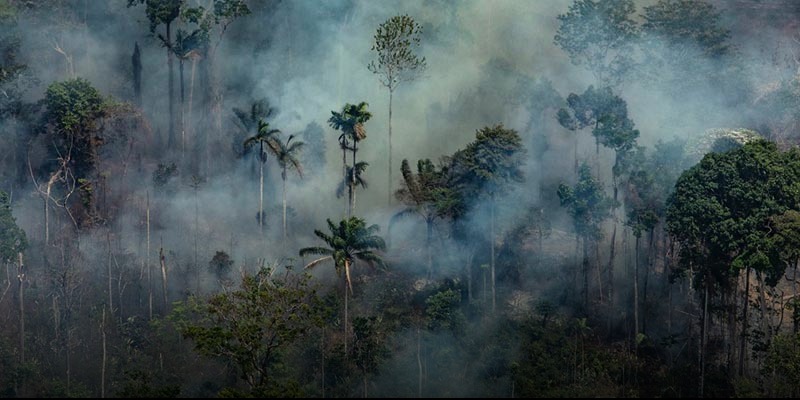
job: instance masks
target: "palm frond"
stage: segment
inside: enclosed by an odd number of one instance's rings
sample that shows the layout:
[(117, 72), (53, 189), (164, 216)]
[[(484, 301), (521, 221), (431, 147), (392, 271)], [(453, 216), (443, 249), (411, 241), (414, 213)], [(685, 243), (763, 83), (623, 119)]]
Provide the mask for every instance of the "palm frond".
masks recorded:
[(408, 207), (396, 213), (390, 218), (389, 225), (390, 227), (399, 221), (407, 218), (411, 216), (419, 215), (419, 211), (417, 207)]
[(333, 237), (332, 237), (317, 229), (315, 229), (314, 232), (315, 235), (324, 241), (328, 244), (331, 245), (333, 241)]
[(386, 269), (387, 265), (383, 259), (383, 258), (371, 251), (363, 251), (356, 253), (355, 257), (360, 260), (365, 262), (372, 267), (375, 268), (376, 265), (380, 266), (382, 269)]
[(332, 260), (332, 256), (325, 256), (312, 261), (305, 266), (304, 269), (309, 269), (313, 268), (323, 262), (328, 260)]

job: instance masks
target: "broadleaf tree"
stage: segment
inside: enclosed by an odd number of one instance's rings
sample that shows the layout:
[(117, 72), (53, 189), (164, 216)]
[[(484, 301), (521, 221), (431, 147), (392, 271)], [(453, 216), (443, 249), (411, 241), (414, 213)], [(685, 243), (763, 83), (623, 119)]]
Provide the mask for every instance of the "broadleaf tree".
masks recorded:
[(387, 201), (391, 204), (392, 188), (392, 105), (394, 92), (402, 83), (414, 80), (420, 77), (427, 65), (426, 57), (421, 57), (416, 53), (421, 41), (422, 29), (421, 25), (408, 15), (397, 15), (388, 19), (377, 28), (372, 49), (376, 54), (376, 59), (368, 63), (368, 69), (379, 76), (379, 82), (389, 90), (388, 139), (388, 196)]

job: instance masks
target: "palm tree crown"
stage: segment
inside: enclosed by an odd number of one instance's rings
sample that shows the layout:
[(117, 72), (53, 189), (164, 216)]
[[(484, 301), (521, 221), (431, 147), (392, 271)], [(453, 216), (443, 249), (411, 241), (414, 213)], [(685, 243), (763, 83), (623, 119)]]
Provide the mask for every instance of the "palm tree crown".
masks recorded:
[(271, 147), (279, 165), (282, 170), (282, 179), (286, 180), (286, 174), (288, 169), (294, 169), (302, 179), (303, 175), (303, 170), (298, 157), (301, 150), (304, 147), (305, 143), (301, 141), (292, 141), (295, 137), (294, 135), (290, 135), (286, 141), (282, 142), (278, 140), (273, 141), (274, 147)]
[(269, 123), (264, 121), (263, 119), (259, 119), (257, 123), (257, 130), (256, 134), (247, 138), (243, 144), (246, 150), (258, 143), (260, 149), (259, 158), (262, 163), (266, 162), (267, 152), (264, 148), (265, 143), (273, 153), (276, 153), (277, 143), (275, 137), (281, 130), (270, 128)]
[(299, 251), (299, 256), (312, 255), (321, 255), (323, 256), (308, 263), (304, 268), (312, 268), (325, 261), (332, 260), (339, 276), (344, 270), (347, 288), (352, 294), (352, 285), (350, 275), (350, 266), (357, 260), (364, 262), (371, 266), (386, 267), (384, 260), (373, 250), (385, 250), (385, 243), (382, 237), (375, 234), (379, 231), (379, 226), (375, 224), (368, 226), (363, 219), (356, 217), (341, 220), (337, 226), (331, 220), (327, 219), (330, 235), (318, 230), (314, 231), (315, 235), (324, 241), (328, 247), (306, 247)]

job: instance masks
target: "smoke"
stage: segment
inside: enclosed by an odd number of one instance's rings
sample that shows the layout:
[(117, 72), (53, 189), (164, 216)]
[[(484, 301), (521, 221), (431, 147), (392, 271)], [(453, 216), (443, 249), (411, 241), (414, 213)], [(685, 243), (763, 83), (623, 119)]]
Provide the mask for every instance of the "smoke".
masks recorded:
[[(196, 274), (201, 293), (220, 287), (207, 265), (217, 250), (227, 252), (235, 262), (232, 275), (280, 260), (300, 266), (307, 262), (296, 255), (301, 247), (321, 245), (313, 230), (327, 231), (326, 218), (337, 222), (346, 215), (346, 198), (336, 198), (335, 191), (342, 179), (342, 153), (327, 119), (347, 103), (367, 102), (373, 116), (365, 125), (368, 137), (360, 143), (357, 159), (368, 162), (366, 189), (357, 189), (355, 214), (378, 226), (391, 245), (386, 258), (409, 274), (425, 275), (425, 223), (412, 217), (389, 228), (389, 219), (403, 207), (388, 192), (388, 158), (389, 92), (366, 67), (375, 56), (371, 48), (376, 27), (394, 15), (408, 14), (424, 27), (420, 53), (428, 67), (419, 79), (402, 84), (393, 95), (391, 187), (401, 187), (400, 161), (437, 160), (463, 148), (475, 138), (476, 129), (501, 123), (519, 133), (527, 149), (526, 180), (498, 200), (496, 237), (489, 237), (490, 213), (483, 199), (469, 199), (475, 206), (465, 222), (478, 233), (469, 247), (475, 258), (466, 257), (465, 245), (452, 239), (445, 224), (437, 224), (434, 235), (436, 278), (455, 278), (468, 267), (478, 268), (487, 261), (490, 244), (501, 247), (531, 209), (547, 210), (552, 232), (545, 240), (540, 262), (524, 266), (520, 287), (538, 299), (563, 294), (563, 288), (573, 284), (562, 268), (574, 261), (574, 238), (569, 218), (560, 208), (554, 191), (559, 183), (573, 181), (572, 134), (555, 122), (555, 113), (569, 93), (582, 93), (595, 80), (589, 71), (573, 64), (552, 41), (559, 24), (556, 16), (567, 11), (571, 1), (479, 0), (333, 1), (298, 0), (283, 2), (261, 1), (250, 4), (252, 14), (233, 21), (222, 36), (213, 64), (221, 86), (222, 132), (212, 132), (211, 142), (223, 144), (210, 153), (219, 168), (206, 171), (197, 189), (191, 186), (190, 171), (182, 171), (161, 189), (151, 180), (158, 163), (178, 161), (182, 155), (165, 151), (159, 160), (131, 160), (127, 174), (108, 176), (115, 217), (109, 230), (116, 233), (111, 246), (158, 264), (158, 248), (166, 249), (169, 274)], [(86, 78), (103, 93), (121, 101), (133, 101), (130, 57), (136, 41), (142, 47), (144, 113), (161, 148), (166, 144), (168, 96), (167, 89), (166, 49), (149, 32), (143, 6), (127, 8), (123, 2), (86, 2), (81, 6), (59, 10), (20, 7), (19, 26), (26, 63), (41, 83), (25, 94), (28, 101), (40, 100), (47, 84), (76, 76)], [(651, 151), (657, 141), (695, 137), (712, 128), (758, 128), (770, 116), (754, 114), (747, 91), (770, 86), (785, 78), (772, 60), (789, 50), (767, 55), (764, 49), (793, 47), (785, 30), (747, 31), (739, 25), (732, 35), (738, 56), (713, 60), (695, 57), (690, 69), (655, 68), (655, 76), (632, 75), (614, 92), (627, 101), (629, 115), (641, 133), (638, 143)], [(229, 149), (235, 145), (232, 107), (247, 109), (254, 99), (267, 98), (277, 111), (269, 120), (270, 126), (306, 141), (306, 151), (321, 155), (322, 166), (306, 169), (303, 177), (289, 170), (286, 181), (287, 239), (283, 240), (282, 213), (283, 183), (278, 165), (270, 155), (265, 167), (265, 229), (261, 233), (257, 221), (259, 190), (257, 163), (249, 156), (238, 160)], [(30, 183), (14, 192), (15, 216), (31, 238), (43, 239), (42, 198)], [(387, 367), (413, 385), (413, 349), (405, 349)], [(0, 121), (3, 140), (29, 141), (17, 121)], [(561, 97), (538, 108), (530, 106), (548, 93), (544, 89), (528, 92), (523, 90), (548, 81)], [(107, 238), (87, 235), (85, 246), (98, 261), (104, 258)], [(197, 92), (188, 137), (208, 120)], [(594, 137), (579, 131), (579, 160), (594, 157)], [(653, 54), (671, 56), (665, 43), (650, 41), (645, 44)], [(130, 133), (135, 149), (145, 145), (149, 133), (142, 129)], [(613, 165), (613, 151), (601, 147), (598, 165)], [(50, 202), (51, 215), (69, 225), (64, 209)], [(426, 339), (430, 349), (453, 338), (442, 334)], [(144, 255), (148, 209), (150, 214), (150, 254)], [(475, 393), (469, 386), (441, 394), (463, 396)], [(736, 21), (737, 9), (722, 7), (726, 21)], [(305, 133), (312, 123), (322, 128), (322, 138)], [(610, 183), (610, 166), (598, 172), (603, 182)], [(389, 372), (377, 380), (383, 386), (395, 375)], [(47, 143), (39, 143), (32, 153), (41, 156)], [(607, 250), (603, 244), (597, 262), (605, 263)], [(323, 266), (317, 276), (330, 277), (329, 267)], [(413, 343), (413, 331), (399, 341)], [(185, 65), (187, 91), (191, 62)], [(177, 299), (178, 282), (169, 294)], [(172, 31), (189, 28), (179, 22)], [(175, 88), (179, 88), (176, 59)]]

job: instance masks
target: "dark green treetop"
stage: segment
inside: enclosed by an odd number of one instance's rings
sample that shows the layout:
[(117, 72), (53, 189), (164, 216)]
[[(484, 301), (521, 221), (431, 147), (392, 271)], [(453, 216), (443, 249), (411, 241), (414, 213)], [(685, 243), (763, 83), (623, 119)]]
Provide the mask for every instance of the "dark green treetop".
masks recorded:
[(791, 210), (797, 210), (800, 205), (800, 151), (780, 152), (775, 143), (759, 139), (732, 151), (721, 153), (708, 153), (699, 163), (682, 174), (675, 185), (675, 190), (668, 199), (667, 226), (669, 232), (680, 245), (679, 274), (694, 270), (700, 276), (695, 281), (697, 285), (706, 283), (715, 289), (728, 290), (731, 277), (736, 276), (739, 269), (749, 267), (766, 274), (767, 284), (774, 285), (784, 272), (786, 264), (781, 255), (780, 240), (775, 240), (776, 232), (769, 222)]

